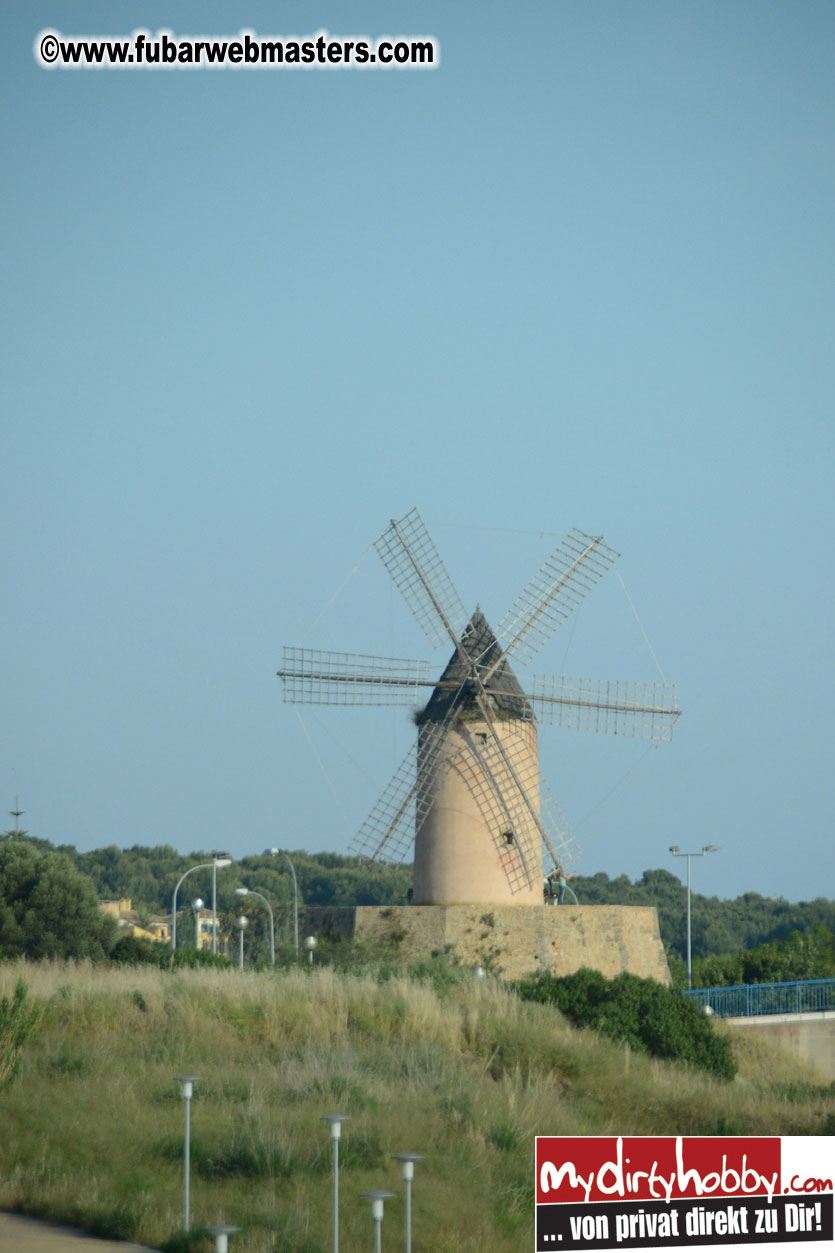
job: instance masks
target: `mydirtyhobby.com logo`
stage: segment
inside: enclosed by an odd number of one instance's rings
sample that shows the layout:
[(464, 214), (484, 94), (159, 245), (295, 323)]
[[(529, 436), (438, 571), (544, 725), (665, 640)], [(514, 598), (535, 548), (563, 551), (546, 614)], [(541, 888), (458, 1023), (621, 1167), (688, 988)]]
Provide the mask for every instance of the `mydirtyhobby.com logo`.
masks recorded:
[(801, 1241), (833, 1246), (833, 1173), (835, 1169), (835, 1137), (536, 1137), (536, 1253), (551, 1251), (689, 1247), (693, 1249), (750, 1243), (766, 1243), (779, 1247)]
[(440, 63), (440, 44), (432, 35), (371, 36), (363, 35), (336, 36), (321, 28), (306, 36), (280, 35), (260, 35), (247, 28), (232, 36), (176, 35), (171, 29), (135, 30), (129, 35), (67, 35), (51, 28), (39, 31), (33, 42), (35, 61), (44, 68), (149, 70), (208, 69), (315, 70), (388, 70), (433, 69)]

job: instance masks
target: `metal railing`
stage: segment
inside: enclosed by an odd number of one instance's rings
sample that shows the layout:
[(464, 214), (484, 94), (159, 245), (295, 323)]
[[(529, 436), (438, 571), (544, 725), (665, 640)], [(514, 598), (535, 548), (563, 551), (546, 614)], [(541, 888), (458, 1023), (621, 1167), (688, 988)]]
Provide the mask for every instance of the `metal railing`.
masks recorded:
[(835, 1011), (835, 978), (803, 981), (777, 982), (696, 989), (684, 991), (683, 995), (693, 999), (703, 1008), (709, 1007), (717, 1017), (734, 1017), (812, 1012)]

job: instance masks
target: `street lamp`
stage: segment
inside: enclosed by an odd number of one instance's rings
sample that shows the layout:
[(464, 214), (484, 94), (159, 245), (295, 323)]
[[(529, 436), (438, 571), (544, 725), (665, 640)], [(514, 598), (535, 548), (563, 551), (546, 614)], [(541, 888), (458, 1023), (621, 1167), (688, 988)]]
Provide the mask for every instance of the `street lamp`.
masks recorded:
[(248, 918), (244, 915), (239, 915), (236, 920), (236, 925), (239, 930), (239, 969), (242, 971), (244, 967), (244, 934), (249, 922)]
[(393, 1159), (402, 1162), (402, 1174), (404, 1185), (404, 1253), (411, 1253), (412, 1245), (411, 1193), (415, 1162), (423, 1160), (424, 1154), (409, 1152), (405, 1152), (392, 1155)]
[(682, 852), (678, 845), (670, 846), (669, 850), (674, 857), (687, 857), (687, 961), (688, 989), (692, 989), (691, 933), (691, 858), (704, 855), (711, 852), (719, 851), (720, 846), (716, 845), (703, 846), (699, 852)]
[(228, 857), (225, 853), (212, 853), (212, 860), (213, 879), (212, 886), (212, 953), (217, 955), (217, 872), (218, 868), (225, 868), (232, 864), (232, 859)]
[(298, 900), (298, 886), (296, 874), (293, 863), (290, 858), (288, 853), (283, 850), (273, 848), (265, 850), (266, 854), (274, 857), (280, 855), (284, 857), (288, 864), (292, 878), (293, 888), (294, 912), (294, 941), (296, 960), (297, 962), (299, 958), (299, 923)]
[(210, 863), (204, 863), (190, 868), (181, 875), (174, 888), (172, 899), (172, 912), (171, 945), (172, 951), (176, 950), (177, 918), (177, 897), (179, 889), (186, 877), (195, 872), (202, 869), (213, 869), (213, 917), (212, 952), (216, 954), (216, 875), (218, 867), (223, 868), (232, 864), (232, 859), (224, 855), (216, 854)]
[(308, 962), (312, 967), (315, 949), (317, 948), (318, 942), (315, 936), (309, 934), (304, 941), (304, 947), (308, 954)]
[(360, 1194), (371, 1200), (372, 1216), (374, 1224), (374, 1253), (382, 1253), (381, 1230), (385, 1200), (392, 1198), (397, 1194), (386, 1190), (372, 1190)]
[(199, 941), (200, 921), (198, 912), (204, 908), (204, 901), (199, 896), (192, 901), (192, 908), (195, 913), (195, 950), (199, 950), (200, 946)]
[(188, 1234), (190, 1227), (190, 1110), (194, 1084), (198, 1076), (189, 1074), (176, 1077), (176, 1081), (180, 1084), (181, 1093), (184, 1103), (184, 1139), (183, 1162), (183, 1206), (182, 1229), (184, 1235)]
[(240, 887), (234, 890), (236, 895), (244, 897), (250, 895), (256, 896), (263, 901), (267, 909), (269, 917), (270, 935), (270, 943), (271, 965), (275, 967), (275, 951), (274, 922), (273, 911), (267, 898), (257, 891), (244, 887)]
[(339, 1213), (339, 1142), (341, 1135), (341, 1126), (344, 1121), (350, 1120), (351, 1115), (334, 1114), (323, 1116), (321, 1120), (329, 1123), (332, 1146), (332, 1253), (338, 1253), (339, 1243), (338, 1217)]

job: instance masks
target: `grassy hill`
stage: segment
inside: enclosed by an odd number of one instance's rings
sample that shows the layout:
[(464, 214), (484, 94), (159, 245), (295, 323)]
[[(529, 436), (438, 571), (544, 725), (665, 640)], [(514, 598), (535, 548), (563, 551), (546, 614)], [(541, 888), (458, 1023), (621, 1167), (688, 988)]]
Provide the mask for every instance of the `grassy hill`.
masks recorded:
[(0, 1093), (0, 1206), (78, 1224), (97, 1233), (179, 1248), (183, 1106), (174, 1076), (188, 1071), (199, 1075), (193, 1106), (192, 1216), (195, 1229), (222, 1219), (245, 1228), (231, 1243), (232, 1253), (319, 1253), (330, 1245), (329, 1139), (321, 1114), (350, 1113), (342, 1140), (342, 1248), (348, 1253), (371, 1246), (371, 1218), (363, 1190), (382, 1186), (399, 1193), (386, 1207), (384, 1243), (398, 1248), (402, 1223), (400, 1168), (388, 1155), (405, 1150), (424, 1152), (414, 1184), (414, 1253), (504, 1252), (530, 1246), (533, 1230), (533, 1141), (535, 1134), (831, 1134), (835, 1128), (835, 1092), (751, 1032), (732, 1035), (740, 1074), (731, 1083), (634, 1053), (593, 1033), (570, 1028), (553, 1006), (525, 1003), (495, 981), (434, 983), (341, 974), (326, 969), (268, 973), (9, 963), (0, 966), (0, 995), (8, 995), (22, 976), (43, 1013), (16, 1082)]

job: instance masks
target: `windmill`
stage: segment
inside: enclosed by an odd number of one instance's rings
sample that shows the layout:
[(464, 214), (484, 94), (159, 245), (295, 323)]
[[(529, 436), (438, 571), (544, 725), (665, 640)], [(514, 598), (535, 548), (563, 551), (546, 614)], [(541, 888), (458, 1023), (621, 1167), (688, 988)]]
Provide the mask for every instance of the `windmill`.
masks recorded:
[(579, 856), (578, 846), (538, 768), (537, 722), (669, 741), (677, 714), (674, 686), (664, 683), (630, 683), (535, 675), (526, 693), (511, 668), (510, 660), (528, 663), (619, 557), (603, 540), (575, 529), (565, 538), (521, 592), (494, 633), (479, 607), (469, 616), (416, 509), (385, 528), (373, 545), (431, 644), (453, 646), (453, 653), (440, 678), (431, 678), (428, 662), (284, 647), (281, 677), (285, 702), (336, 705), (413, 705), (416, 709), (417, 739), (355, 836), (351, 847), (358, 856), (398, 863), (404, 861), (414, 843), (414, 905), (480, 902), (542, 905), (543, 855), (565, 868)]

